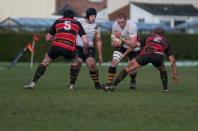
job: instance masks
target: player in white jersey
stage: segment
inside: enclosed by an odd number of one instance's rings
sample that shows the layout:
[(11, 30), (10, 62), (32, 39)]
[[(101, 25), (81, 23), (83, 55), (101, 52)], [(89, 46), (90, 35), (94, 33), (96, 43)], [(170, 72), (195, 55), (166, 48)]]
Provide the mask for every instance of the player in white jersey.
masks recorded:
[[(124, 37), (131, 38), (134, 36), (137, 36), (137, 28), (136, 24), (129, 20), (127, 20), (126, 15), (122, 13), (120, 14), (119, 14), (116, 20), (113, 25), (112, 29), (112, 33), (111, 37), (112, 39), (112, 43), (111, 43), (114, 48), (113, 57), (111, 64), (109, 68), (108, 75), (108, 79), (107, 86), (111, 84), (116, 74), (116, 67), (123, 58), (127, 51), (127, 55), (129, 59), (130, 60), (137, 56), (139, 54), (140, 50), (140, 48), (139, 47), (134, 49), (135, 50), (131, 51), (130, 50), (129, 46), (124, 43), (121, 44), (115, 41), (116, 38), (120, 38), (121, 35), (124, 39)], [(130, 89), (136, 89), (136, 78), (135, 80), (137, 73), (135, 72), (131, 72), (130, 75), (131, 76)], [(129, 51), (131, 52), (128, 52)]]
[[(70, 81), (69, 88), (72, 89), (76, 88), (75, 83), (76, 80), (81, 67), (82, 63), (85, 62), (89, 70), (90, 75), (93, 81), (94, 81), (95, 87), (96, 89), (100, 89), (102, 88), (102, 84), (99, 83), (99, 75), (98, 70), (96, 65), (95, 52), (95, 46), (97, 47), (98, 51), (99, 60), (99, 64), (102, 64), (103, 60), (102, 55), (102, 44), (100, 32), (100, 28), (98, 23), (96, 22), (95, 21), (97, 13), (97, 11), (93, 8), (88, 8), (86, 12), (86, 17), (78, 20), (82, 25), (85, 31), (88, 38), (89, 43), (89, 47), (87, 55), (83, 53), (83, 42), (79, 36), (77, 39), (77, 58), (74, 63), (77, 63), (76, 66), (71, 66), (70, 71)], [(95, 43), (94, 41), (95, 39)], [(73, 63), (72, 65), (74, 65)]]

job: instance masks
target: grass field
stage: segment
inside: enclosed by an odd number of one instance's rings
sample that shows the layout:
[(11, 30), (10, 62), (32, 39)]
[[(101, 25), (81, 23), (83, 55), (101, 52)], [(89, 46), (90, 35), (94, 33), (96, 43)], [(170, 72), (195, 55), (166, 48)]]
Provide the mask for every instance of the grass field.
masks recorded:
[[(171, 79), (169, 79), (169, 93), (165, 94), (162, 92), (160, 80), (158, 72), (151, 66), (140, 69), (138, 73), (137, 84), (137, 90), (129, 90), (129, 78), (127, 77), (118, 87), (114, 92), (105, 92), (101, 90), (95, 90), (85, 66), (81, 70), (79, 78), (77, 82), (78, 90), (74, 91), (70, 91), (66, 89), (69, 79), (69, 66), (65, 64), (57, 63), (50, 65), (46, 73), (37, 84), (37, 88), (34, 90), (29, 90), (23, 89), (23, 85), (32, 78), (35, 68), (32, 70), (29, 69), (29, 64), (19, 63), (14, 70), (7, 70), (8, 63), (0, 63), (0, 131), (198, 131), (198, 67), (179, 67), (178, 70), (180, 82), (180, 85), (175, 85)], [(101, 75), (101, 80), (106, 83), (108, 66), (99, 67)], [(168, 69), (170, 77), (170, 66)], [(122, 68), (121, 66), (118, 70)]]

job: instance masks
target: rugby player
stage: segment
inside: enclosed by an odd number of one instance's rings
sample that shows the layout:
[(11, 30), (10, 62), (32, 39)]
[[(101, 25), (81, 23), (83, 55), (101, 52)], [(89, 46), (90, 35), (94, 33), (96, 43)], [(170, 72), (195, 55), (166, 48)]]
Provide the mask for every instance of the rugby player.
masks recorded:
[[(99, 23), (95, 22), (97, 12), (95, 8), (89, 8), (86, 10), (86, 14), (85, 18), (78, 19), (78, 20), (82, 25), (85, 31), (88, 38), (89, 43), (89, 47), (88, 52), (86, 55), (83, 53), (83, 42), (82, 40), (78, 35), (77, 40), (77, 58), (74, 62), (74, 63), (76, 62), (79, 64), (73, 64), (70, 69), (70, 80), (69, 89), (75, 89), (76, 87), (75, 83), (79, 72), (81, 68), (82, 63), (85, 62), (88, 68), (89, 72), (90, 75), (94, 83), (96, 89), (100, 89), (102, 88), (102, 84), (99, 83), (99, 75), (98, 70), (96, 64), (95, 51), (95, 47), (97, 47), (98, 52), (98, 56), (99, 64), (102, 64), (103, 60), (102, 53), (102, 44), (100, 30)], [(76, 66), (73, 65), (78, 65)]]
[[(116, 20), (113, 25), (112, 30), (112, 36), (111, 34), (112, 41), (112, 45), (114, 48), (113, 57), (112, 59), (110, 67), (109, 65), (108, 76), (108, 81), (106, 85), (111, 85), (112, 81), (116, 74), (116, 68), (119, 63), (122, 59), (125, 53), (128, 50), (129, 46), (123, 42), (121, 46), (121, 44), (115, 41), (115, 37), (122, 36), (122, 38), (126, 38), (124, 37), (130, 38), (136, 36), (137, 36), (137, 27), (135, 23), (130, 20), (127, 20), (126, 15), (122, 13), (120, 14), (119, 14)], [(136, 89), (136, 77), (137, 73), (134, 69), (134, 71), (129, 73), (131, 78), (130, 85), (130, 89)], [(131, 60), (138, 55), (140, 51), (140, 47), (138, 47), (134, 49), (130, 51), (131, 52), (127, 54), (127, 58), (128, 56), (129, 60)]]
[(163, 62), (163, 55), (166, 54), (171, 64), (172, 70), (172, 77), (177, 83), (178, 78), (177, 76), (176, 65), (176, 61), (172, 51), (171, 47), (166, 38), (164, 30), (160, 28), (156, 28), (152, 33), (145, 38), (140, 39), (139, 42), (139, 44), (137, 44), (138, 42), (131, 42), (131, 40), (127, 39), (128, 38), (122, 40), (124, 41), (130, 45), (134, 47), (132, 48), (142, 45), (145, 47), (141, 50), (140, 54), (130, 61), (128, 65), (119, 73), (113, 81), (111, 85), (107, 87), (106, 85), (106, 90), (108, 90), (113, 91), (115, 88), (130, 72), (135, 70), (149, 63), (150, 63), (159, 70), (160, 74), (161, 81), (163, 86), (163, 90), (164, 92), (168, 92), (168, 83), (167, 72), (165, 66)]
[(32, 81), (23, 87), (28, 89), (32, 89), (34, 88), (36, 83), (41, 76), (45, 73), (46, 69), (51, 62), (57, 58), (57, 57), (62, 56), (67, 60), (74, 59), (76, 56), (76, 52), (75, 54), (76, 48), (76, 38), (78, 34), (81, 38), (83, 42), (84, 48), (84, 53), (87, 53), (87, 50), (89, 46), (88, 44), (88, 40), (85, 32), (80, 22), (79, 22), (73, 18), (74, 16), (74, 12), (71, 10), (65, 10), (63, 14), (63, 17), (56, 20), (51, 27), (47, 35), (46, 36), (46, 41), (51, 41), (52, 43), (52, 45), (48, 52), (46, 54), (43, 60), (39, 66), (38, 67)]

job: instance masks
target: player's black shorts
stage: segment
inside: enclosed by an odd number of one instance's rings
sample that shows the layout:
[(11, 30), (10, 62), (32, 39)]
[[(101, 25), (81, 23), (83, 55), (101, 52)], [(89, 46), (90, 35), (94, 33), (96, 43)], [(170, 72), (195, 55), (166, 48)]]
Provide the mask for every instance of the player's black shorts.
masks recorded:
[[(128, 53), (127, 57), (128, 55), (129, 59), (131, 60), (137, 56), (140, 52), (141, 51), (131, 51), (132, 52)], [(114, 50), (121, 52), (123, 54), (126, 52), (127, 48), (121, 47), (116, 47)]]
[(92, 57), (95, 58), (95, 48), (93, 47), (89, 47), (88, 49), (88, 53), (85, 55), (83, 52), (83, 47), (77, 46), (77, 50), (76, 54), (77, 52), (77, 57), (80, 57), (84, 62), (88, 57)]
[(51, 47), (48, 51), (47, 53), (49, 57), (53, 60), (60, 56), (63, 56), (66, 60), (70, 60), (74, 58), (76, 56), (76, 52), (75, 51), (73, 52), (67, 50), (58, 46), (51, 46)]
[(158, 67), (162, 65), (163, 63), (163, 55), (154, 53), (148, 53), (150, 54), (139, 55), (135, 58), (138, 63), (139, 64), (143, 66), (144, 65), (149, 64), (147, 63), (151, 63), (156, 67)]

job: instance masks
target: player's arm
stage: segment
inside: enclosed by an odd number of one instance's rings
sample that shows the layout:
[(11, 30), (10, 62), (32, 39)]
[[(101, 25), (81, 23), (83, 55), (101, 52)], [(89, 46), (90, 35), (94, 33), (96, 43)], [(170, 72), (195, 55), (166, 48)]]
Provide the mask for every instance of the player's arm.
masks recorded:
[(56, 20), (50, 28), (48, 33), (47, 34), (45, 39), (47, 40), (45, 41), (54, 41), (55, 39), (54, 34), (55, 36), (56, 30), (55, 26), (56, 24)]
[(52, 35), (49, 33), (47, 33), (46, 37), (46, 41), (53, 41), (57, 38), (55, 38), (54, 35)]
[(175, 80), (176, 84), (178, 80), (176, 66), (176, 61), (174, 55), (171, 55), (168, 57), (171, 64), (172, 70), (172, 78)]
[(95, 37), (95, 41), (98, 52), (99, 62), (99, 64), (102, 64), (103, 62), (103, 58), (102, 55), (103, 57), (102, 51), (103, 53), (103, 46), (101, 38), (101, 36), (100, 32), (96, 32)]
[[(121, 47), (121, 46), (120, 43), (121, 45), (121, 40), (119, 39), (121, 34), (122, 33), (117, 32), (116, 27), (116, 22), (115, 22), (112, 27), (111, 40), (111, 45), (114, 47)], [(120, 34), (119, 36), (117, 35)]]
[(81, 38), (83, 42), (83, 50), (84, 54), (87, 54), (88, 52), (89, 44), (88, 43), (88, 39), (86, 35), (87, 34), (83, 35), (82, 34)]
[(172, 72), (172, 77), (175, 81), (177, 84), (178, 80), (177, 72), (176, 65), (176, 60), (174, 56), (173, 52), (169, 44), (170, 43), (166, 43), (168, 44), (167, 50), (166, 48), (165, 52), (171, 64)]
[(114, 47), (121, 47), (122, 45), (121, 46), (122, 42), (120, 38), (119, 36), (118, 38), (116, 34), (118, 34), (118, 32), (115, 32), (111, 34), (111, 45)]
[(140, 42), (139, 37), (137, 31), (138, 33), (137, 26), (135, 23), (131, 22), (130, 23), (128, 31), (129, 29), (129, 37), (125, 38), (123, 36), (123, 39), (121, 35), (121, 40), (126, 44), (130, 46), (130, 47), (134, 49), (135, 47), (139, 47), (141, 45)]
[(137, 37), (139, 37), (137, 35), (133, 35), (133, 36), (126, 38), (128, 37), (124, 38), (121, 38), (122, 42), (123, 42), (128, 45), (132, 48), (139, 47), (141, 45), (140, 42)]
[(87, 54), (88, 53), (89, 43), (87, 42), (89, 42), (87, 37), (85, 31), (80, 22), (79, 23), (79, 28), (80, 28), (78, 33), (81, 38), (83, 42), (83, 48), (84, 54)]

